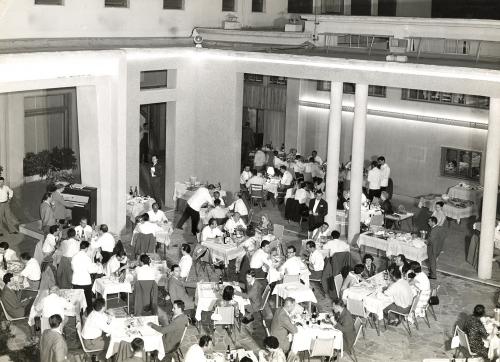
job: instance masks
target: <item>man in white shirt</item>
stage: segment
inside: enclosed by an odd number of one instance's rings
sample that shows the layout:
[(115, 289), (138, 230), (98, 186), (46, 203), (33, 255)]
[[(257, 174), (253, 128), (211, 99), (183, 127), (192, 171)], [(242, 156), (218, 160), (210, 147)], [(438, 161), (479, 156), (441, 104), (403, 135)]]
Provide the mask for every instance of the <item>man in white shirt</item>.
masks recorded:
[(56, 224), (49, 227), (49, 232), (45, 238), (44, 243), (43, 241), (42, 248), (43, 256), (46, 257), (50, 255), (55, 251), (59, 237), (60, 239), (59, 225)]
[(318, 163), (320, 165), (324, 164), (323, 163), (322, 159), (319, 157), (316, 150), (313, 150), (311, 154), (311, 156), (314, 160), (314, 162)]
[(159, 210), (159, 208), (158, 203), (153, 203), (152, 208), (153, 209), (147, 212), (147, 213), (149, 217), (149, 221), (153, 223), (163, 224), (168, 222), (168, 220), (165, 214), (162, 210)]
[(280, 188), (282, 189), (286, 189), (290, 188), (293, 181), (293, 177), (291, 173), (288, 171), (286, 166), (281, 166), (280, 169), (282, 176), (280, 180)]
[(92, 241), (91, 245), (94, 250), (99, 248), (102, 257), (101, 261), (104, 265), (106, 263), (112, 255), (115, 244), (115, 240), (112, 234), (108, 232), (108, 226), (105, 224), (101, 224), (99, 230), (99, 235), (96, 241)]
[(307, 207), (307, 203), (310, 199), (314, 197), (306, 188), (306, 184), (307, 183), (303, 182), (300, 184), (300, 188), (296, 190), (294, 198), (296, 200), (302, 205), (306, 205), (306, 209)]
[(214, 189), (214, 185), (210, 185), (208, 189), (202, 186), (188, 199), (186, 207), (177, 225), (178, 230), (182, 228), (187, 219), (191, 218), (191, 228), (192, 234), (196, 236), (198, 232), (198, 225), (200, 218), (200, 210), (203, 205), (207, 203), (213, 207), (213, 200), (210, 191)]
[(223, 232), (218, 228), (217, 221), (216, 219), (210, 219), (208, 225), (204, 227), (201, 233), (201, 242), (210, 241), (212, 241), (217, 238), (223, 236)]
[(320, 279), (322, 275), (322, 272), (324, 268), (324, 260), (322, 255), (316, 248), (316, 244), (312, 241), (308, 241), (306, 244), (306, 249), (309, 253), (309, 258), (306, 262), (311, 272), (310, 279)]
[(262, 185), (262, 186), (266, 183), (266, 179), (261, 175), (263, 174), (254, 170), (253, 173), (253, 175), (246, 183), (247, 188), (250, 188), (250, 185)]
[(250, 166), (245, 166), (245, 167), (240, 176), (240, 187), (241, 189), (245, 189), (246, 187), (246, 182), (252, 177), (252, 173), (250, 170)]
[[(111, 257), (105, 265), (104, 274), (108, 277), (112, 275), (116, 274), (120, 272), (122, 268), (121, 264), (126, 262), (127, 258), (124, 251), (120, 249), (117, 253), (112, 256)], [(122, 267), (126, 268), (126, 266)]]
[(381, 191), (387, 191), (390, 175), (390, 169), (389, 165), (385, 162), (385, 158), (384, 156), (380, 156), (377, 160), (380, 167), (381, 174), (381, 178), (380, 187)]
[(80, 251), (80, 241), (79, 241), (75, 239), (76, 234), (75, 229), (72, 228), (68, 230), (67, 235), (68, 239), (62, 241), (61, 244), (61, 252), (63, 257), (71, 258)]
[(187, 278), (189, 275), (192, 266), (193, 260), (190, 254), (191, 252), (191, 248), (189, 244), (184, 243), (183, 245), (182, 243), (181, 250), (182, 256), (178, 264), (180, 268), (180, 277), (183, 278)]
[(242, 198), (242, 194), (243, 193), (239, 192), (235, 194), (235, 200), (228, 208), (229, 210), (239, 214), (244, 220), (246, 222), (248, 222), (248, 210), (246, 205)]
[(400, 270), (396, 268), (392, 271), (391, 275), (391, 279), (392, 283), (384, 292), (384, 294), (392, 299), (393, 303), (392, 303), (384, 309), (384, 316), (389, 319), (389, 324), (394, 325), (398, 325), (400, 322), (396, 315), (389, 314), (388, 311), (391, 310), (402, 313), (408, 313), (410, 309), (413, 300), (413, 296), (411, 288), (407, 280), (403, 279)]
[(50, 328), (48, 321), (49, 317), (55, 314), (59, 314), (64, 322), (62, 323), (65, 324), (65, 310), (69, 303), (68, 303), (66, 299), (60, 296), (60, 291), (57, 286), (53, 286), (48, 290), (48, 294), (39, 301), (34, 304), (35, 311), (41, 316), (41, 332), (43, 333), (44, 330)]
[(255, 251), (251, 258), (250, 263), (250, 268), (254, 270), (257, 278), (265, 277), (270, 267), (274, 266), (273, 265), (270, 255), (270, 242), (267, 240), (263, 240), (259, 249)]
[(10, 209), (10, 201), (13, 197), (13, 192), (11, 188), (6, 185), (3, 177), (0, 177), (0, 236), (3, 236), (3, 225), (5, 224), (9, 233), (17, 234), (18, 232), (17, 228), (15, 227), (16, 221)]
[(157, 232), (161, 230), (161, 227), (156, 223), (150, 221), (148, 213), (144, 213), (146, 214), (141, 215), (140, 220), (135, 229), (134, 228), (134, 233), (149, 234), (153, 234), (154, 236)]
[(349, 245), (345, 242), (339, 239), (340, 235), (339, 231), (335, 230), (334, 229), (331, 233), (331, 238), (333, 239), (328, 240), (323, 246), (324, 251), (325, 250), (329, 250), (329, 256), (331, 257), (336, 253), (343, 252), (347, 252), (351, 251)]
[(5, 259), (6, 262), (15, 261), (19, 260), (15, 251), (9, 248), (9, 244), (6, 242), (0, 242), (0, 260), (2, 263)]
[(214, 200), (214, 205), (215, 207), (208, 212), (207, 217), (209, 221), (211, 218), (220, 219), (225, 219), (228, 212), (226, 208), (221, 207), (221, 200), (217, 199), (218, 200)]
[(295, 156), (295, 160), (293, 163), (293, 169), (296, 177), (299, 178), (301, 175), (302, 177), (305, 170), (305, 165), (302, 160), (302, 156), (298, 155)]
[(279, 271), (281, 275), (299, 275), (301, 271), (305, 266), (300, 257), (296, 256), (296, 249), (293, 245), (287, 246), (287, 259), (281, 266), (278, 271)]
[(327, 222), (323, 222), (323, 224), (312, 232), (312, 240), (316, 242), (323, 241), (324, 243), (330, 234), (329, 229), (329, 225)]
[(155, 274), (153, 268), (150, 266), (151, 260), (149, 256), (145, 254), (142, 254), (139, 258), (139, 265), (136, 269), (136, 280), (140, 281), (141, 280), (155, 280)]
[(381, 184), (381, 174), (378, 163), (377, 161), (373, 161), (371, 165), (371, 169), (368, 172), (367, 180), (368, 184), (369, 193), (368, 194), (368, 199), (372, 202), (374, 197), (380, 198), (380, 194), (381, 192), (380, 188)]
[(443, 210), (444, 202), (440, 201), (437, 201), (435, 205), (435, 209), (432, 215), (430, 215), (436, 217), (437, 221), (437, 226), (443, 226), (445, 222), (447, 217)]
[(203, 335), (200, 339), (198, 344), (195, 344), (190, 347), (186, 353), (185, 357), (185, 361), (207, 362), (206, 354), (209, 354), (213, 347), (213, 343), (211, 337), (207, 335)]
[(81, 217), (80, 224), (74, 228), (76, 233), (76, 238), (80, 240), (85, 240), (89, 241), (92, 235), (92, 228), (89, 224), (88, 226), (88, 221), (86, 217), (82, 218)]
[(234, 212), (234, 214), (229, 218), (225, 224), (224, 229), (230, 233), (230, 234), (234, 234), (237, 229), (244, 230), (248, 229), (245, 223), (241, 218), (239, 213), (238, 212)]
[(254, 168), (258, 171), (262, 171), (263, 168), (266, 163), (266, 154), (261, 150), (257, 150), (254, 156)]
[(91, 274), (97, 273), (99, 269), (98, 265), (92, 262), (91, 258), (88, 256), (87, 251), (89, 247), (89, 243), (86, 241), (82, 241), (80, 244), (80, 251), (74, 255), (71, 261), (71, 268), (73, 272), (72, 277), (72, 283), (73, 289), (83, 289), (85, 294), (87, 305), (87, 311), (90, 311), (90, 307), (92, 304), (92, 285)]
[(39, 286), (41, 277), (41, 271), (40, 266), (37, 260), (31, 257), (30, 253), (25, 252), (21, 254), (21, 260), (24, 265), (24, 269), (21, 271), (20, 275), (24, 277), (27, 281), (30, 289), (37, 290)]
[(100, 350), (105, 349), (107, 342), (103, 336), (103, 334), (110, 335), (112, 331), (111, 326), (112, 317), (105, 313), (105, 302), (101, 297), (95, 300), (93, 306), (93, 310), (88, 316), (83, 326), (81, 334), (85, 348), (92, 350)]

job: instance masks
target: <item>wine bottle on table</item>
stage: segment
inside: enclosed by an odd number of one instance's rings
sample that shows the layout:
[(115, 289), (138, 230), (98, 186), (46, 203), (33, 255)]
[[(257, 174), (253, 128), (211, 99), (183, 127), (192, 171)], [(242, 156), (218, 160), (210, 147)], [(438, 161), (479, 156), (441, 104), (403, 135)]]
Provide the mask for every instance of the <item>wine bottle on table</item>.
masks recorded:
[(231, 361), (231, 354), (230, 345), (228, 345), (226, 352), (226, 361)]
[(134, 193), (134, 197), (137, 197), (138, 195), (138, 190), (137, 186), (135, 186)]
[(133, 196), (133, 193), (132, 186), (130, 186), (129, 191), (129, 195), (132, 196)]

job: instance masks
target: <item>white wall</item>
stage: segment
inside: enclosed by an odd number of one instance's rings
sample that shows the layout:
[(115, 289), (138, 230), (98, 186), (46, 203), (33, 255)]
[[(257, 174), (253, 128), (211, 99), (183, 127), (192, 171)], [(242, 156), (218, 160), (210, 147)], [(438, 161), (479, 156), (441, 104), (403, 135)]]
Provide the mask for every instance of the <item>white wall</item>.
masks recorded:
[[(48, 5), (34, 5), (34, 0), (2, 0), (0, 4), (0, 39), (99, 37), (183, 37), (190, 36), (193, 28), (198, 26), (209, 27), (221, 27), (223, 21), (229, 13), (222, 12), (222, 0), (185, 0), (185, 10), (164, 10), (162, 0), (129, 0), (129, 8), (104, 8), (104, 0), (64, 0), (64, 6)], [(236, 0), (236, 14), (245, 26), (268, 26), (285, 23), (287, 0), (270, 0), (266, 1), (265, 13), (251, 13), (251, 0)]]

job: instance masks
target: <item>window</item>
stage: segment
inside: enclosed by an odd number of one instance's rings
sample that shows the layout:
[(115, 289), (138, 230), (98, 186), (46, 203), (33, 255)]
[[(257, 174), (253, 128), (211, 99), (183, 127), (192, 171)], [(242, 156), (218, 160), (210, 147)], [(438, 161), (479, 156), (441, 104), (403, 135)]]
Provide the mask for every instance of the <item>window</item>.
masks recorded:
[(481, 159), (482, 155), (481, 152), (445, 147), (441, 147), (441, 175), (451, 177), (466, 179), (476, 181), (480, 180)]
[[(369, 85), (368, 92), (368, 96), (379, 97), (386, 97), (386, 87), (383, 86)], [(317, 91), (331, 91), (331, 83), (328, 81), (317, 81)], [(355, 94), (355, 83), (343, 83), (343, 93), (348, 94)]]
[(460, 94), (454, 93), (423, 90), (415, 89), (402, 89), (402, 99), (404, 100), (421, 101), (426, 102), (446, 104), (488, 109), (489, 107), (489, 97), (473, 95)]
[(35, 5), (63, 5), (63, 0), (35, 0)]
[(313, 12), (313, 0), (288, 0), (288, 13), (293, 13), (312, 14)]
[(235, 11), (235, 0), (222, 0), (222, 11), (233, 12)]
[(128, 0), (105, 0), (105, 7), (118, 7), (127, 8), (128, 6)]
[(245, 73), (244, 78), (244, 79), (246, 82), (263, 84), (264, 77), (262, 76), (264, 75)]
[(155, 70), (151, 71), (142, 71), (140, 75), (140, 89), (167, 88), (167, 70)]
[(271, 76), (269, 80), (269, 84), (278, 85), (287, 85), (287, 79), (286, 77), (272, 76)]
[(182, 0), (164, 0), (163, 3), (163, 8), (166, 9), (183, 10), (184, 8), (184, 1)]
[(264, 12), (264, 0), (252, 0), (252, 12)]

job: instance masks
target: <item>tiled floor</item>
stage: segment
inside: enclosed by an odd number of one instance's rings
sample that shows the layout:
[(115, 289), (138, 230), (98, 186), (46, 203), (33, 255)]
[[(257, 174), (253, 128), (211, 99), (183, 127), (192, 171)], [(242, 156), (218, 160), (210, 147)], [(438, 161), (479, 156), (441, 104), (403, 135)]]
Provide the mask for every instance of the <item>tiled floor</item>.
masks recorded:
[[(414, 327), (410, 338), (402, 326), (396, 327), (390, 326), (378, 336), (374, 329), (368, 328), (365, 339), (361, 339), (356, 347), (358, 361), (420, 361), (424, 358), (452, 356), (449, 346), (455, 323), (471, 312), (475, 304), (483, 303), (491, 315), (497, 296), (497, 288), (492, 286), (440, 273), (437, 280), (440, 285), (440, 305), (436, 308), (438, 320), (430, 319), (431, 329), (421, 319), (418, 332)], [(473, 275), (475, 271), (464, 262), (465, 248), (463, 242), (468, 232), (467, 225), (464, 221), (461, 225), (450, 224), (444, 252), (439, 261), (439, 267), (444, 270)], [(216, 350), (223, 351), (230, 345), (255, 350), (261, 348), (264, 332), (260, 323), (256, 321), (236, 331), (229, 337), (225, 331), (219, 330), (213, 332)], [(15, 336), (7, 337), (3, 329), (0, 335), (0, 357), (9, 354), (10, 360), (15, 361), (26, 360), (26, 354), (8, 352), (17, 348), (16, 344), (29, 339), (24, 327), (18, 328), (11, 327), (11, 332)], [(257, 216), (262, 212), (269, 214), (274, 222), (284, 223), (287, 230), (284, 237), (286, 243), (297, 245), (304, 236), (297, 234), (298, 228), (297, 224), (283, 221), (277, 208), (268, 205), (264, 210), (257, 209)], [(8, 240), (16, 251), (33, 251), (35, 240), (18, 235), (10, 235), (0, 239)], [(66, 332), (72, 360), (77, 361), (83, 360), (83, 355), (73, 329)], [(189, 221), (185, 226), (185, 232), (177, 230), (172, 237), (174, 245), (185, 241), (194, 242), (194, 238), (187, 232)], [(193, 325), (188, 331), (182, 347), (183, 352), (199, 338), (199, 332)], [(331, 300), (316, 293), (320, 310), (331, 310)], [(178, 260), (178, 248), (173, 246), (168, 250), (167, 259), (170, 263)], [(353, 249), (353, 258), (359, 260), (357, 249)], [(210, 279), (217, 280), (219, 275), (212, 273)], [(211, 333), (204, 328), (201, 333)], [(161, 305), (163, 315), (166, 306)], [(1, 357), (0, 361), (9, 360)], [(122, 240), (128, 240), (125, 235)], [(36, 355), (32, 360), (37, 360)], [(343, 360), (349, 360), (347, 356)], [(376, 262), (382, 263), (381, 259)]]

